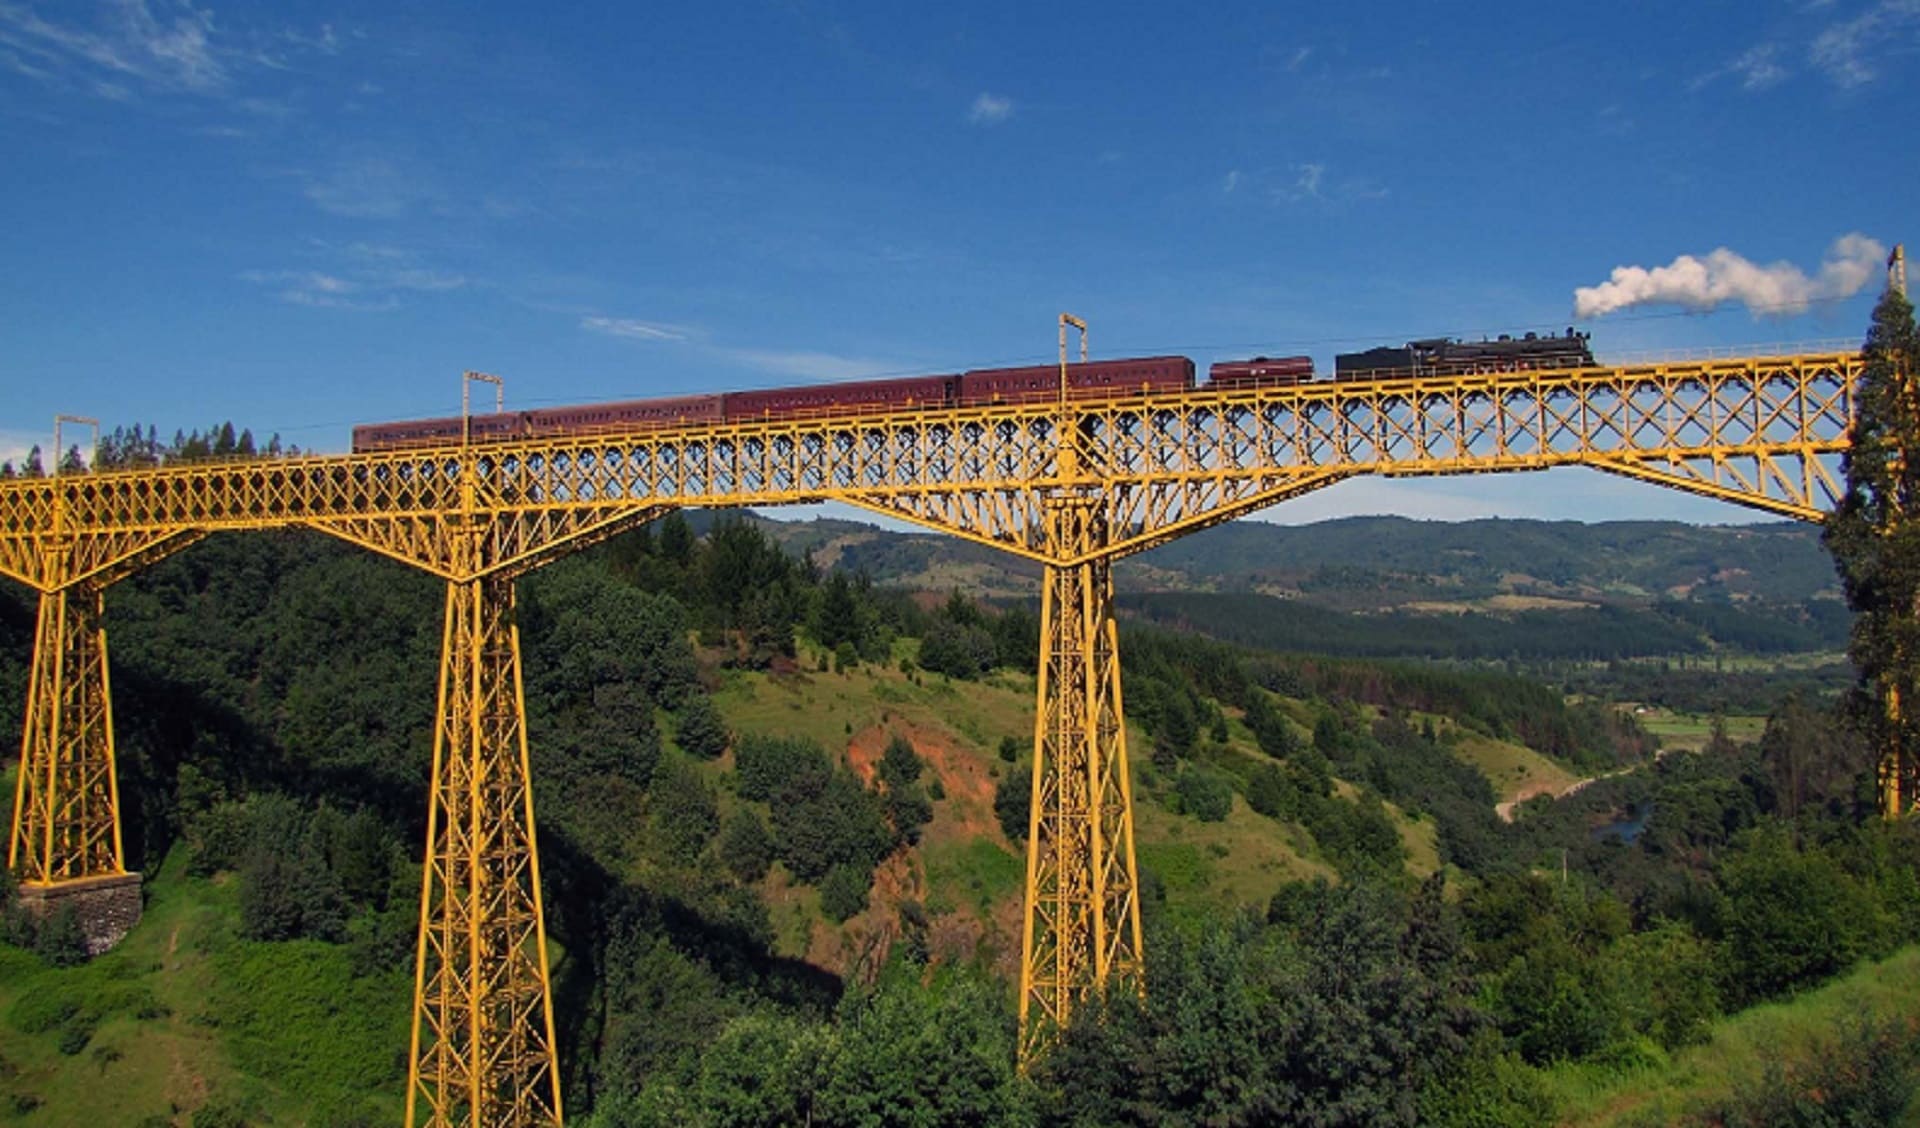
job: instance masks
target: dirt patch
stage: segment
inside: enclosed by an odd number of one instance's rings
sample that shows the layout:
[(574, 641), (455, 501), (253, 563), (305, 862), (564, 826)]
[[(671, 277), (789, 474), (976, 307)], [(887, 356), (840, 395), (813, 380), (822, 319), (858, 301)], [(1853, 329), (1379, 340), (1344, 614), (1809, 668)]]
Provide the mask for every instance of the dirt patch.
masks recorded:
[(913, 851), (899, 851), (882, 861), (876, 869), (867, 908), (838, 927), (824, 918), (814, 922), (805, 957), (807, 961), (831, 971), (852, 982), (870, 985), (876, 979), (901, 931), (900, 905), (907, 900), (924, 901), (924, 873)]
[(1512, 799), (1496, 804), (1495, 808), (1497, 816), (1503, 821), (1512, 823), (1517, 807), (1531, 799), (1545, 794), (1557, 798), (1575, 785), (1570, 784), (1563, 788), (1556, 788), (1551, 782), (1543, 780), (1533, 780), (1521, 785)]
[(947, 798), (935, 804), (935, 819), (926, 832), (943, 840), (959, 840), (998, 835), (998, 825), (991, 811), (995, 788), (986, 760), (946, 731), (896, 718), (855, 733), (848, 747), (848, 764), (870, 785), (888, 743), (896, 733), (907, 738), (929, 769), (920, 782), (928, 787), (937, 777)]

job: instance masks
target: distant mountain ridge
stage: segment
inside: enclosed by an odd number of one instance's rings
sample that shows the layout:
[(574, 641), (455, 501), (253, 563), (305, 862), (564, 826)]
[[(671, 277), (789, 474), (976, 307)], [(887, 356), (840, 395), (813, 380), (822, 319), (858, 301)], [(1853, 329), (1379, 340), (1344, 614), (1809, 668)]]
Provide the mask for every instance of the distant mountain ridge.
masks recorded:
[[(1664, 599), (1803, 604), (1840, 595), (1834, 569), (1814, 526), (1789, 522), (1734, 526), (1698, 526), (1675, 522), (1581, 522), (1491, 519), (1457, 522), (1421, 521), (1397, 517), (1351, 517), (1295, 527), (1244, 519), (1179, 540), (1121, 563), (1115, 581), (1122, 591), (1259, 592), (1352, 610), (1515, 597), (1604, 605)], [(822, 519), (794, 522), (767, 520), (766, 527), (786, 548), (811, 551), (820, 565), (866, 571), (878, 583), (937, 588), (961, 584), (987, 595), (1018, 595), (1037, 591), (1038, 567), (976, 544), (928, 532), (894, 532), (855, 521)]]
[[(1269, 649), (1374, 657), (1580, 661), (1737, 653), (1768, 656), (1837, 652), (1845, 648), (1850, 620), (1817, 526), (1786, 522), (1723, 527), (1647, 521), (1596, 523), (1493, 519), (1446, 523), (1393, 517), (1353, 517), (1294, 527), (1243, 519), (1124, 560), (1115, 571), (1122, 615)], [(1038, 566), (971, 542), (929, 532), (896, 532), (855, 521), (829, 519), (789, 522), (763, 519), (770, 535), (792, 552), (810, 552), (819, 566), (863, 572), (879, 584), (1005, 599), (1030, 599), (1038, 592)]]

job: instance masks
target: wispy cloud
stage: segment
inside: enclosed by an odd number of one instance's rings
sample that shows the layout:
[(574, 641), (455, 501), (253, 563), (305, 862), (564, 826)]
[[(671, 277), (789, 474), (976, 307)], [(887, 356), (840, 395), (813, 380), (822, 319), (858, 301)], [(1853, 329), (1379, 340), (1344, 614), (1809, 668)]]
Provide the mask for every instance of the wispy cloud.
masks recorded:
[(1285, 68), (1290, 72), (1297, 72), (1307, 61), (1313, 53), (1313, 48), (1309, 46), (1302, 46), (1293, 50), (1285, 62)]
[(1594, 130), (1604, 135), (1620, 137), (1631, 134), (1635, 128), (1635, 122), (1618, 103), (1603, 106), (1595, 112)]
[(682, 327), (630, 318), (617, 318), (601, 316), (586, 316), (581, 318), (580, 328), (593, 332), (629, 339), (656, 341), (685, 341), (690, 333)]
[(1722, 78), (1729, 77), (1736, 78), (1743, 90), (1757, 92), (1774, 86), (1788, 78), (1790, 73), (1780, 61), (1780, 45), (1773, 43), (1765, 43), (1750, 48), (1721, 67), (1696, 77), (1689, 85), (1690, 89), (1699, 90)]
[(968, 116), (969, 123), (980, 125), (993, 125), (1005, 122), (1013, 113), (1016, 106), (1010, 97), (982, 91), (972, 102)]
[(466, 275), (423, 265), (411, 251), (373, 244), (357, 243), (342, 247), (316, 242), (314, 246), (335, 265), (326, 270), (305, 269), (251, 270), (240, 273), (240, 280), (272, 290), (281, 301), (306, 307), (358, 311), (383, 311), (400, 307), (404, 294), (435, 294), (459, 290), (472, 284)]
[(698, 327), (644, 319), (589, 314), (580, 316), (577, 326), (584, 331), (638, 342), (683, 344), (705, 355), (740, 366), (808, 382), (838, 382), (901, 374), (914, 370), (896, 361), (842, 355), (817, 351), (735, 347), (714, 342), (708, 333)]
[(359, 284), (337, 276), (317, 271), (279, 270), (274, 271), (250, 270), (240, 273), (241, 280), (260, 286), (273, 288), (277, 297), (287, 303), (306, 307), (358, 311), (381, 311), (396, 308), (399, 300), (392, 294), (367, 294)]
[(1223, 180), (1222, 189), (1223, 194), (1232, 194), (1240, 185), (1242, 178), (1241, 170), (1233, 169), (1228, 171)]
[(719, 350), (721, 354), (742, 364), (768, 372), (799, 377), (810, 381), (833, 382), (871, 378), (904, 371), (899, 363), (808, 351), (780, 351), (730, 348)]
[(81, 91), (110, 100), (127, 101), (142, 91), (219, 97), (230, 93), (240, 73), (251, 70), (284, 68), (291, 53), (337, 53), (339, 46), (331, 27), (325, 24), (317, 34), (294, 30), (230, 33), (217, 24), (213, 10), (196, 7), (188, 0), (122, 0), (89, 6), (83, 16), (78, 5), (55, 5), (46, 16), (30, 4), (0, 0), (0, 66), (48, 85)]
[(1843, 88), (1859, 87), (1877, 80), (1880, 74), (1880, 58), (1889, 52), (1910, 49), (1915, 30), (1920, 28), (1920, 0), (1880, 0), (1867, 10), (1854, 18), (1831, 25), (1815, 38), (1809, 52), (1811, 61), (1835, 84)]
[(1311, 162), (1294, 166), (1296, 178), (1292, 188), (1295, 199), (1321, 199), (1321, 184), (1326, 168), (1324, 164)]
[(378, 158), (359, 158), (344, 162), (321, 174), (308, 176), (304, 194), (316, 207), (329, 214), (349, 218), (395, 219), (404, 215), (415, 205), (430, 198), (432, 194), (420, 175), (405, 173), (390, 161)]

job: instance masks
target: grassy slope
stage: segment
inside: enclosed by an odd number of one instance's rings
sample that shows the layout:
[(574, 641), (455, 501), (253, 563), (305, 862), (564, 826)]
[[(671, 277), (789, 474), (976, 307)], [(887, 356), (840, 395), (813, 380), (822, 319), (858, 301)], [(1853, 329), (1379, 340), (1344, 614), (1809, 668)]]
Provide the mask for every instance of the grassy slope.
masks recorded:
[(1521, 744), (1498, 739), (1462, 729), (1450, 745), (1456, 756), (1479, 769), (1493, 786), (1501, 801), (1523, 800), (1541, 794), (1558, 795), (1578, 780), (1578, 774), (1557, 762)]
[(38, 1105), (8, 1121), (28, 1125), (165, 1123), (212, 1104), (245, 1111), (253, 1119), (295, 1124), (326, 1115), (362, 1116), (381, 1123), (401, 1120), (409, 997), (406, 970), (356, 979), (345, 948), (309, 943), (261, 945), (237, 940), (238, 908), (231, 885), (187, 877), (177, 853), (148, 885), (144, 918), (115, 951), (80, 968), (46, 969), (31, 955), (0, 949), (0, 1117), (33, 1100)]
[[(1563, 1065), (1543, 1072), (1557, 1110), (1556, 1123), (1574, 1128), (1621, 1128), (1670, 1122), (1690, 1106), (1757, 1082), (1768, 1064), (1785, 1065), (1809, 1058), (1834, 1042), (1834, 1032), (1853, 1020), (1920, 1014), (1920, 947), (1909, 947), (1882, 961), (1861, 966), (1850, 975), (1788, 1001), (1755, 1007), (1717, 1023), (1709, 1042), (1677, 1052), (1670, 1061), (1616, 1074), (1592, 1065)], [(1920, 1124), (1920, 1109), (1911, 1109), (1902, 1124)]]
[[(892, 731), (905, 732), (930, 762), (946, 793), (920, 845), (907, 859), (908, 874), (895, 878), (883, 867), (874, 910), (848, 923), (852, 934), (883, 928), (896, 903), (889, 891), (922, 899), (934, 916), (934, 934), (978, 940), (996, 965), (1017, 952), (1025, 847), (1004, 837), (992, 810), (993, 791), (1002, 776), (1026, 767), (1002, 762), (995, 753), (1003, 737), (1012, 737), (1023, 750), (1031, 744), (1036, 679), (1004, 671), (983, 682), (963, 682), (920, 673), (918, 682), (896, 670), (867, 666), (847, 673), (811, 671), (785, 675), (727, 672), (715, 701), (735, 731), (810, 736), (863, 771), (869, 769)], [(1191, 918), (1210, 906), (1262, 906), (1287, 881), (1334, 875), (1306, 830), (1255, 814), (1238, 795), (1225, 821), (1207, 824), (1177, 813), (1149, 761), (1150, 741), (1134, 727), (1127, 742), (1136, 798), (1136, 844), (1139, 863), (1159, 878), (1175, 918)], [(839, 966), (833, 955), (859, 948), (858, 942), (836, 943), (818, 917), (818, 894), (789, 884), (778, 869), (765, 885), (783, 952)], [(1423, 877), (1439, 869), (1436, 826), (1430, 818), (1412, 818), (1388, 804), (1408, 852), (1408, 870)], [(1251, 736), (1238, 721), (1230, 725), (1232, 754), (1260, 758)], [(723, 761), (713, 768), (725, 801)]]
[[(1713, 719), (1710, 715), (1677, 712), (1660, 707), (1650, 707), (1635, 717), (1643, 728), (1659, 738), (1664, 749), (1696, 751), (1704, 748), (1711, 738)], [(1735, 741), (1745, 743), (1757, 741), (1764, 732), (1766, 721), (1764, 716), (1728, 715), (1723, 717), (1728, 736)]]

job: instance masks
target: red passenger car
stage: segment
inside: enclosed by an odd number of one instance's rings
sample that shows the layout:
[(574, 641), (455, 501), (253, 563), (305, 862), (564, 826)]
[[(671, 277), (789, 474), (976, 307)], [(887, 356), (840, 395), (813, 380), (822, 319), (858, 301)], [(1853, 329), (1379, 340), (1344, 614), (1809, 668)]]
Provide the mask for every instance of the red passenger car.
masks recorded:
[(1209, 381), (1212, 386), (1228, 389), (1295, 385), (1314, 378), (1314, 366), (1311, 356), (1291, 356), (1279, 358), (1256, 357), (1246, 361), (1217, 362), (1209, 368)]
[(718, 394), (625, 401), (536, 410), (527, 413), (529, 433), (537, 435), (562, 434), (661, 426), (689, 425), (720, 422), (723, 417), (723, 397)]
[(729, 423), (811, 416), (869, 408), (896, 410), (946, 406), (953, 402), (959, 380), (955, 374), (919, 377), (832, 383), (728, 393), (724, 393), (724, 417)]
[[(1168, 356), (1111, 361), (1087, 362), (1067, 365), (1068, 398), (1111, 398), (1155, 392), (1186, 390), (1193, 386), (1195, 369), (1191, 360), (1185, 357)], [(961, 379), (960, 397), (967, 403), (1011, 403), (1042, 402), (1059, 397), (1061, 374), (1058, 364), (1015, 368), (967, 371)]]
[(355, 453), (403, 447), (458, 445), (466, 434), (476, 441), (497, 441), (525, 434), (524, 413), (506, 412), (471, 416), (464, 432), (461, 417), (449, 417), (355, 426), (352, 432), (352, 448)]

